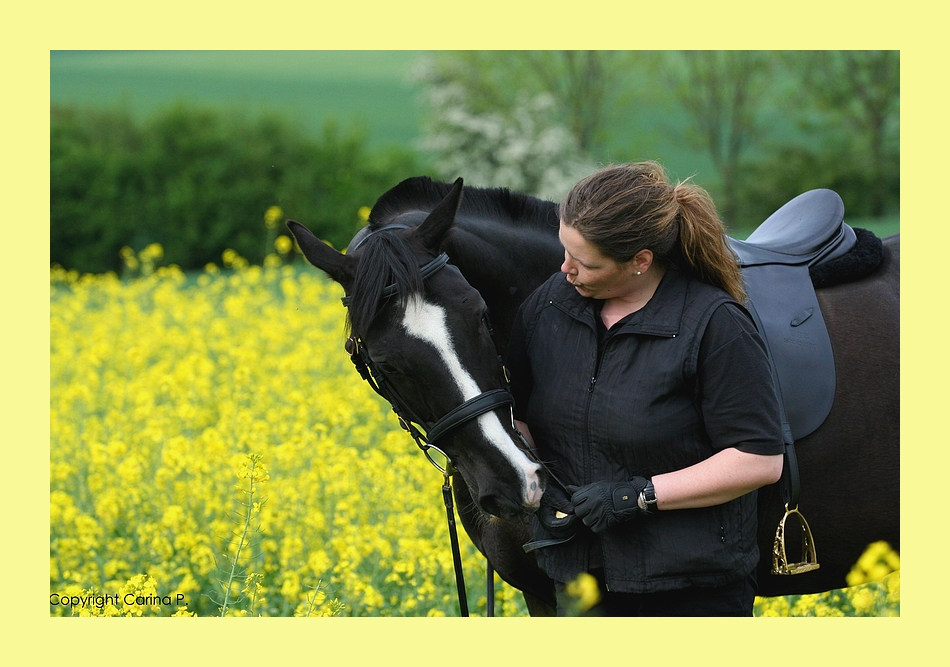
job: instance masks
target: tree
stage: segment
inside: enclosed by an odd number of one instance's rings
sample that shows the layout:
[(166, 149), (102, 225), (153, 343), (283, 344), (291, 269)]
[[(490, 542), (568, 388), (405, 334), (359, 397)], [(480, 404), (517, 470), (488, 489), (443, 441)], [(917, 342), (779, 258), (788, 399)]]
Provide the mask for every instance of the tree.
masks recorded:
[[(445, 60), (432, 60), (418, 76), (427, 83), (426, 96), (430, 112), (421, 146), (431, 156), (442, 178), (451, 179), (461, 175), (471, 184), (483, 186), (502, 186), (549, 199), (561, 199), (574, 182), (595, 168), (585, 157), (577, 136), (559, 120), (561, 106), (553, 94), (544, 90), (544, 86), (519, 86), (512, 84), (516, 77), (507, 56), (496, 55), (489, 58), (479, 52), (466, 52)], [(528, 60), (519, 63), (531, 69)], [(592, 132), (589, 124), (585, 132)]]
[(831, 118), (832, 122), (825, 121), (824, 126), (849, 131), (851, 136), (836, 138), (843, 148), (842, 157), (862, 163), (867, 174), (870, 215), (879, 216), (885, 213), (888, 194), (888, 183), (894, 180), (888, 172), (896, 168), (899, 157), (900, 58), (899, 51), (813, 51), (789, 54), (789, 61), (795, 64), (803, 98), (811, 100), (815, 109)]
[[(640, 60), (648, 57), (641, 52), (621, 51), (461, 51), (430, 54), (416, 75), (426, 86), (430, 115), (424, 147), (435, 154), (438, 163), (464, 167), (463, 175), (479, 171), (496, 179), (492, 184), (525, 189), (534, 194), (551, 197), (566, 192), (564, 183), (594, 170), (594, 160), (603, 159), (610, 136), (609, 128), (630, 90), (628, 79)], [(502, 168), (496, 164), (507, 153), (508, 167)]]
[(688, 133), (693, 143), (707, 151), (720, 177), (722, 196), (718, 198), (718, 206), (723, 218), (728, 224), (735, 225), (739, 219), (739, 191), (743, 156), (758, 137), (760, 103), (769, 81), (772, 60), (765, 52), (749, 51), (684, 51), (677, 53), (671, 53), (660, 61), (663, 68), (662, 73), (677, 101), (687, 113), (692, 123), (692, 131)]
[(265, 212), (278, 205), (286, 216), (304, 222), (322, 238), (341, 248), (364, 223), (358, 213), (396, 183), (423, 170), (416, 155), (403, 147), (369, 149), (364, 131), (327, 120), (319, 137), (312, 137), (294, 121), (269, 113), (252, 118), (237, 112), (226, 112), (182, 102), (136, 122), (127, 110), (101, 111), (51, 107), (50, 158), (50, 262), (89, 273), (122, 269), (121, 250), (125, 245), (136, 251), (155, 243), (163, 245), (165, 261), (191, 270), (221, 260), (223, 250), (232, 249), (251, 262), (261, 262), (273, 249), (273, 237), (264, 223)]
[(589, 156), (603, 147), (614, 107), (625, 87), (624, 82), (643, 55), (639, 52), (625, 51), (460, 51), (436, 54), (426, 65), (423, 80), (431, 84), (444, 85), (455, 82), (465, 89), (473, 113), (510, 112), (522, 103), (525, 95), (532, 99), (542, 94), (549, 95), (553, 101), (552, 113), (573, 135), (581, 152)]
[(514, 59), (515, 71), (525, 69), (535, 77), (543, 92), (550, 94), (563, 115), (565, 123), (576, 139), (581, 152), (589, 155), (602, 146), (606, 137), (611, 105), (622, 88), (621, 84), (632, 64), (635, 52), (601, 51), (523, 51), (513, 53), (510, 57)]

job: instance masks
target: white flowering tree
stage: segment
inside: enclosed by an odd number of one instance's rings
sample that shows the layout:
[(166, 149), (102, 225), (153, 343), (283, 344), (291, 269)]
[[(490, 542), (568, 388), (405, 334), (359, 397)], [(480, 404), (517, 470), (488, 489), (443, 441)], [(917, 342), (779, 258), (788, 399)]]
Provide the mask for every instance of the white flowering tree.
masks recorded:
[(575, 182), (595, 169), (595, 165), (581, 155), (577, 141), (570, 131), (557, 121), (555, 97), (546, 93), (520, 94), (515, 104), (499, 106), (496, 110), (476, 110), (465, 87), (458, 82), (428, 76), (423, 69), (418, 76), (428, 83), (426, 94), (431, 115), (419, 147), (431, 156), (441, 177), (449, 180), (462, 175), (468, 185), (503, 187), (559, 202)]

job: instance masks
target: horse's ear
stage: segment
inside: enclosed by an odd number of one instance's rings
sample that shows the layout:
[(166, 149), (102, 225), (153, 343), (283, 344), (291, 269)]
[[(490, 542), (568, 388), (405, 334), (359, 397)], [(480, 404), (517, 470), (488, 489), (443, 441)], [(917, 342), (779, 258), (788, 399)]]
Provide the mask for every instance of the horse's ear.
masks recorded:
[(288, 220), (286, 224), (296, 240), (305, 257), (312, 265), (328, 274), (331, 278), (342, 285), (348, 292), (352, 285), (358, 260), (341, 253), (319, 239), (303, 225), (295, 221)]
[(415, 236), (423, 243), (424, 247), (434, 252), (438, 251), (444, 236), (452, 226), (461, 200), (463, 183), (463, 178), (458, 178), (454, 183), (450, 191), (446, 196), (431, 212), (425, 220), (415, 231)]

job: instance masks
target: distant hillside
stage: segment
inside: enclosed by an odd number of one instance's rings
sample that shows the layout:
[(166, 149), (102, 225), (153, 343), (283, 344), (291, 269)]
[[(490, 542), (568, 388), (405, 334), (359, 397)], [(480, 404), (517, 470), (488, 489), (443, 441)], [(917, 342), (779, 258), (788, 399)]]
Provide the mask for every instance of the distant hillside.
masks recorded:
[(407, 146), (420, 134), (421, 104), (419, 88), (410, 81), (409, 73), (420, 54), (416, 51), (53, 51), (50, 55), (50, 103), (89, 106), (127, 105), (138, 117), (182, 99), (210, 105), (236, 107), (252, 113), (273, 109), (298, 119), (305, 127), (318, 132), (328, 115), (365, 126), (371, 145), (396, 144)]

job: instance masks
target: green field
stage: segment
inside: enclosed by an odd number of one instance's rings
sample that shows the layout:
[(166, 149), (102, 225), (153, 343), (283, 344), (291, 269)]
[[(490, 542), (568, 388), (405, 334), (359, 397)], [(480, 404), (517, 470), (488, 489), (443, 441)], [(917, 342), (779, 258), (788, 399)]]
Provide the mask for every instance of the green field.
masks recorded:
[(879, 219), (869, 218), (864, 218), (846, 219), (846, 222), (853, 227), (864, 228), (872, 232), (876, 235), (881, 238), (900, 232), (900, 220), (899, 216), (887, 216)]
[(410, 73), (420, 54), (414, 51), (53, 51), (50, 55), (50, 103), (96, 107), (124, 105), (141, 117), (181, 100), (221, 107), (237, 108), (253, 114), (273, 110), (297, 119), (304, 127), (318, 132), (328, 116), (366, 127), (371, 144), (408, 144), (418, 136), (422, 109), (419, 87), (411, 82)]

